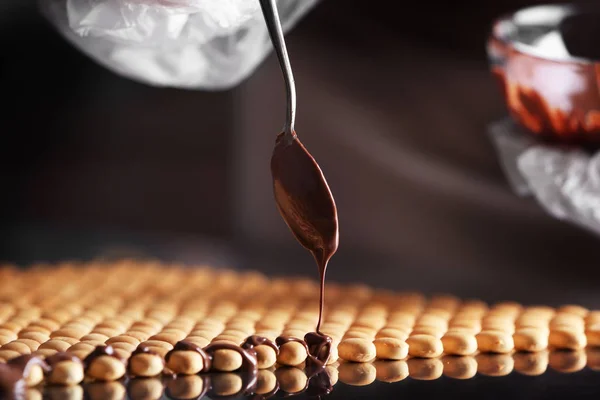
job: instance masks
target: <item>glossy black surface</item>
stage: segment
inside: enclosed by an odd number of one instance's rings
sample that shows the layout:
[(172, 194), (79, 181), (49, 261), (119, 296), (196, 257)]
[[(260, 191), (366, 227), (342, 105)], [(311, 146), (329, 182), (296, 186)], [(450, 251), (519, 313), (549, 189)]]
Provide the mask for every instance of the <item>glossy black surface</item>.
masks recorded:
[[(585, 368), (580, 371), (572, 373), (562, 373), (550, 369), (541, 376), (527, 376), (514, 372), (507, 376), (499, 377), (484, 376), (479, 374), (470, 379), (464, 380), (453, 379), (445, 376), (430, 381), (414, 379), (410, 377), (398, 382), (390, 383), (376, 381), (366, 386), (354, 386), (339, 382), (334, 387), (331, 393), (320, 398), (329, 400), (346, 399), (395, 399), (399, 398), (418, 399), (507, 399), (521, 400), (536, 399), (594, 399), (600, 397), (600, 372)], [(127, 391), (127, 399), (140, 400), (150, 392), (155, 396), (159, 393), (163, 396), (154, 398), (174, 399), (178, 397), (174, 393), (182, 393), (191, 387), (190, 382), (203, 380), (205, 384), (210, 385), (211, 375), (203, 377), (138, 379), (107, 383), (87, 383), (73, 388), (51, 387), (30, 390), (30, 392), (43, 393), (46, 397), (54, 399), (68, 398), (69, 393), (84, 394), (89, 400), (106, 399), (116, 399)], [(300, 400), (316, 398), (304, 392), (297, 395), (286, 393), (280, 388), (271, 398), (289, 397)], [(218, 397), (211, 388), (203, 399), (209, 400)], [(222, 398), (257, 399), (251, 395), (238, 395)]]

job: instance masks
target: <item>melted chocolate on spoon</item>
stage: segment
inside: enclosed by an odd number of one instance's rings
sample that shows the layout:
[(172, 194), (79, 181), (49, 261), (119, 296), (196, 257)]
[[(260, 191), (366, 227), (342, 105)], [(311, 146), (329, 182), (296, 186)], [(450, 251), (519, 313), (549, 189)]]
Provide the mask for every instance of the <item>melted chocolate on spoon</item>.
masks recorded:
[(297, 137), (294, 127), (296, 111), (296, 96), (295, 83), (275, 0), (259, 0), (268, 31), (283, 74), (286, 91), (286, 119), (283, 131), (277, 138), (271, 161), (271, 168), (275, 200), (280, 213), (298, 241), (314, 255), (320, 274), (320, 311), (316, 331), (320, 333), (324, 302), (324, 290), (325, 274), (328, 262), (338, 248), (338, 219), (336, 205), (326, 180), (319, 166)]
[(324, 176), (319, 166), (294, 133), (290, 134), (280, 133), (277, 138), (271, 161), (271, 170), (273, 178), (274, 195), (278, 209), (284, 220), (300, 244), (312, 253), (316, 261), (320, 274), (320, 307), (319, 318), (316, 331), (320, 333), (324, 302), (324, 291), (325, 275), (328, 262), (338, 248), (339, 233), (337, 211), (334, 199)]

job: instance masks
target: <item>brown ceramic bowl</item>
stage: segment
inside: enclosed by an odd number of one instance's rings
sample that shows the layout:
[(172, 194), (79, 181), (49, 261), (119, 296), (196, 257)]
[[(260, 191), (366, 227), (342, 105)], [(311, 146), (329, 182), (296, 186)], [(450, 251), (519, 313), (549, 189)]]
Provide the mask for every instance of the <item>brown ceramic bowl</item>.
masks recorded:
[(487, 48), (493, 74), (498, 78), (511, 116), (531, 133), (546, 139), (585, 144), (600, 144), (600, 2), (583, 6), (567, 5), (549, 5), (527, 8), (498, 19), (494, 24)]

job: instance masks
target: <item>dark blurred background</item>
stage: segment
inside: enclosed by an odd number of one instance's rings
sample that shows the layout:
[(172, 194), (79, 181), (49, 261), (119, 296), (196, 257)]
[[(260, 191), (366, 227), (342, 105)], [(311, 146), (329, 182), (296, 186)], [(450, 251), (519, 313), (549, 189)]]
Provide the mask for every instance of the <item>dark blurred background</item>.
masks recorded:
[[(372, 2), (361, 0), (323, 0), (289, 33), (288, 42), (299, 92), (297, 131), (323, 169), (338, 203), (341, 229), (340, 250), (330, 265), (330, 279), (359, 281), (399, 289), (411, 287), (428, 291), (449, 291), (490, 300), (512, 298), (527, 301), (600, 303), (595, 290), (600, 274), (600, 239), (567, 223), (552, 219), (531, 199), (518, 198), (507, 185), (486, 132), (486, 125), (506, 115), (500, 94), (488, 71), (484, 45), (492, 20), (500, 14), (540, 2), (527, 0)], [(65, 41), (40, 14), (32, 0), (1, 0), (0, 5), (0, 192), (0, 218), (2, 225), (0, 259), (23, 264), (38, 261), (125, 255), (151, 256), (190, 263), (210, 262), (275, 272), (317, 276), (310, 256), (296, 243), (276, 211), (272, 196), (269, 160), (276, 134), (284, 119), (283, 85), (275, 57), (271, 54), (251, 77), (234, 89), (217, 93), (149, 87), (120, 77), (96, 64)]]

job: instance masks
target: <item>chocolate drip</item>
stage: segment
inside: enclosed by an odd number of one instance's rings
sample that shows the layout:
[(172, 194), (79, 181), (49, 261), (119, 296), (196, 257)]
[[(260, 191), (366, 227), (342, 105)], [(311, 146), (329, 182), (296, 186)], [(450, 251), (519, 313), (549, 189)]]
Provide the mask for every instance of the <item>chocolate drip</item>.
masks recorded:
[(71, 353), (67, 352), (58, 352), (53, 355), (46, 358), (45, 361), (50, 367), (54, 367), (57, 364), (64, 361), (71, 361), (79, 363), (81, 363), (81, 360), (76, 356)]
[(241, 355), (242, 359), (242, 372), (249, 373), (257, 370), (257, 366), (256, 353), (253, 348), (244, 349), (239, 346), (230, 343), (222, 342), (218, 342), (207, 345), (204, 349), (204, 352), (210, 357), (211, 361), (214, 356), (214, 352), (221, 350), (232, 350), (237, 352)]
[(279, 348), (274, 342), (267, 338), (261, 336), (253, 335), (247, 338), (242, 344), (241, 347), (246, 350), (251, 349), (257, 346), (264, 345), (271, 347), (278, 356), (279, 352)]
[(316, 331), (320, 332), (324, 303), (324, 288), (326, 268), (330, 259), (337, 250), (339, 239), (338, 215), (334, 199), (324, 176), (318, 164), (295, 135), (291, 139), (282, 132), (277, 138), (271, 161), (271, 170), (273, 178), (273, 190), (278, 209), (284, 220), (300, 244), (312, 253), (316, 261), (320, 274), (320, 307), (319, 318)]
[(329, 359), (331, 352), (332, 340), (329, 336), (316, 332), (310, 332), (305, 335), (304, 339), (307, 345), (308, 351), (308, 357), (306, 363), (306, 368), (311, 375), (321, 370), (326, 364)]
[(203, 368), (200, 372), (207, 372), (210, 370), (212, 358), (203, 349), (196, 345), (187, 341), (183, 340), (176, 343), (173, 349), (168, 352), (165, 356), (165, 361), (168, 362), (170, 357), (173, 352), (180, 351), (192, 351), (196, 352), (200, 355), (203, 360)]
[(98, 357), (105, 356), (109, 356), (119, 360), (124, 363), (124, 360), (117, 355), (114, 351), (113, 347), (109, 345), (102, 345), (96, 347), (83, 361), (84, 367), (84, 371), (88, 372), (87, 371), (89, 367)]

